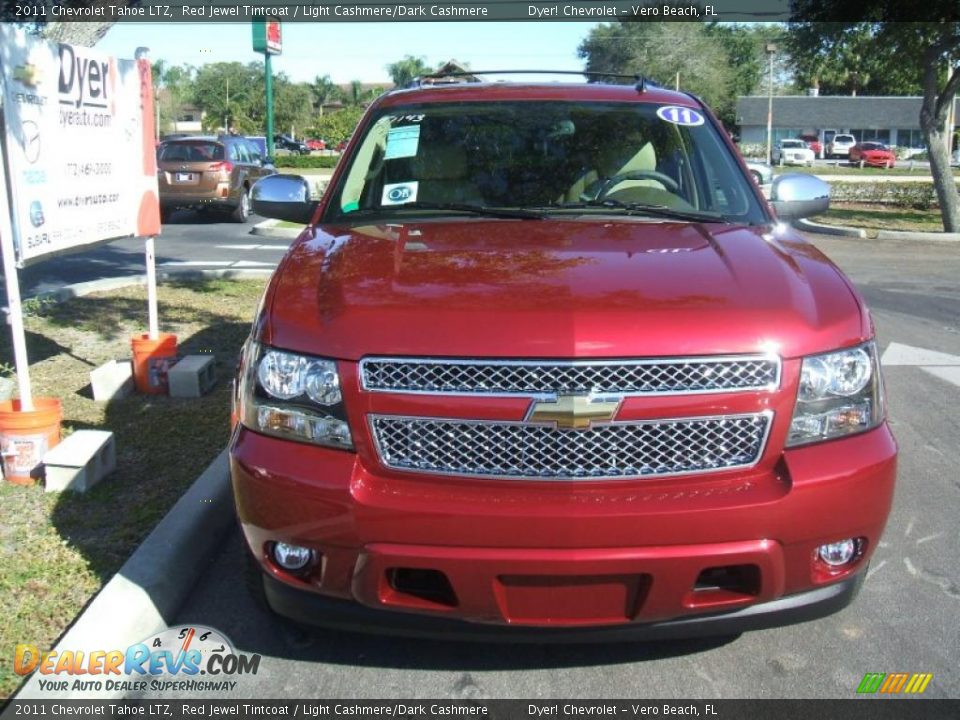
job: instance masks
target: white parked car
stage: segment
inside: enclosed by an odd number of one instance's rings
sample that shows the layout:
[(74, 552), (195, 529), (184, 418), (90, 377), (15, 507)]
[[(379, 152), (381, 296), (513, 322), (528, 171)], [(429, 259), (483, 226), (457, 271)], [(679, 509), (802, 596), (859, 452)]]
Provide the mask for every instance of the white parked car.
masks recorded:
[(828, 144), (826, 150), (826, 156), (829, 158), (840, 156), (849, 157), (850, 148), (856, 144), (856, 140), (853, 135), (845, 134), (839, 134), (834, 136), (832, 140)]
[(807, 165), (811, 166), (814, 164), (815, 154), (808, 146), (805, 141), (798, 139), (783, 139), (777, 143), (773, 150), (773, 160), (774, 164), (788, 164)]
[(773, 168), (767, 163), (757, 160), (746, 159), (745, 163), (750, 174), (754, 179), (758, 185), (762, 186), (770, 184), (773, 178)]

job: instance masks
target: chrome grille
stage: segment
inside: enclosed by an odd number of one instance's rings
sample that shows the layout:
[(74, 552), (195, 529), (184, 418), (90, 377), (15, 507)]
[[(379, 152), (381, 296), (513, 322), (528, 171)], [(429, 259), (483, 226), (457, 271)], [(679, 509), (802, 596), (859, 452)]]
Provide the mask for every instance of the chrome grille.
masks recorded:
[(390, 358), (368, 358), (361, 361), (361, 377), (364, 390), (408, 393), (510, 395), (609, 393), (632, 395), (722, 392), (776, 389), (780, 379), (780, 361), (776, 356), (747, 356), (605, 361), (490, 361)]
[(599, 425), (584, 431), (562, 430), (546, 425), (511, 422), (381, 416), (370, 416), (372, 430), (381, 460), (389, 468), (422, 473), (538, 480), (636, 478), (711, 471), (755, 465), (762, 453), (772, 416), (769, 412), (747, 415), (624, 422)]

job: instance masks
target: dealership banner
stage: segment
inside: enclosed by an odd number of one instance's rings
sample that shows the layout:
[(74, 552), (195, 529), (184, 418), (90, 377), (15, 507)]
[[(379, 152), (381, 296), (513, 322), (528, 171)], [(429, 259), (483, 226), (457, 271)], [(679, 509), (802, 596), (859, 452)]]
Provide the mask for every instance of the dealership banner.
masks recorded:
[(160, 232), (154, 132), (152, 86), (149, 61), (116, 59), (86, 47), (50, 43), (31, 37), (15, 26), (1, 25), (0, 30), (0, 58), (3, 86), (4, 154), (12, 203), (12, 218), (17, 262), (19, 266), (31, 260), (96, 242), (131, 236), (153, 236)]

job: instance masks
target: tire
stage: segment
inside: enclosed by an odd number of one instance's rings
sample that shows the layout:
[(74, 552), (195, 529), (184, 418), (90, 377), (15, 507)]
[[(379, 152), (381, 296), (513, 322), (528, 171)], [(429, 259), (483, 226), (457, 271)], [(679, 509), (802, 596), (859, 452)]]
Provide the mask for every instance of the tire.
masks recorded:
[(762, 186), (762, 178), (759, 172), (750, 170), (750, 174), (758, 186)]
[(173, 208), (165, 207), (160, 207), (160, 215), (161, 223), (165, 224), (169, 223), (174, 210)]
[(244, 188), (239, 200), (238, 204), (231, 214), (231, 218), (236, 222), (241, 223), (245, 223), (248, 221), (250, 214), (250, 205), (249, 190), (248, 188)]

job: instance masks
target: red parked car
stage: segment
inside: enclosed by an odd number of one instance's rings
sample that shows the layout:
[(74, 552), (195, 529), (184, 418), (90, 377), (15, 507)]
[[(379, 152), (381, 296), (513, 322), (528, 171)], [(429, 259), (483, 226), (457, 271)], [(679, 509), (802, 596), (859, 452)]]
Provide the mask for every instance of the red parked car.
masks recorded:
[(713, 114), (693, 96), (644, 85), (452, 82), (385, 94), (370, 105), (322, 200), (313, 201), (307, 181), (289, 174), (266, 178), (253, 188), (257, 213), (308, 225), (281, 262), (265, 293), (237, 374), (230, 459), (237, 510), (260, 590), (274, 612), (305, 622), (383, 632), (462, 637), (588, 640), (733, 633), (816, 618), (839, 610), (856, 596), (886, 523), (894, 489), (897, 448), (887, 423), (874, 328), (861, 296), (830, 260), (781, 221), (825, 211), (828, 186), (811, 175), (780, 175), (771, 183), (769, 205)]
[(309, 139), (305, 141), (307, 146), (310, 151), (321, 151), (326, 149), (326, 144), (325, 140), (321, 139)]
[(878, 142), (863, 142), (857, 144), (850, 148), (849, 161), (853, 164), (858, 164), (862, 161), (867, 166), (890, 168), (895, 167), (895, 155), (888, 146)]
[(800, 137), (814, 153), (816, 158), (823, 158), (823, 146), (818, 136), (814, 135), (801, 135)]

